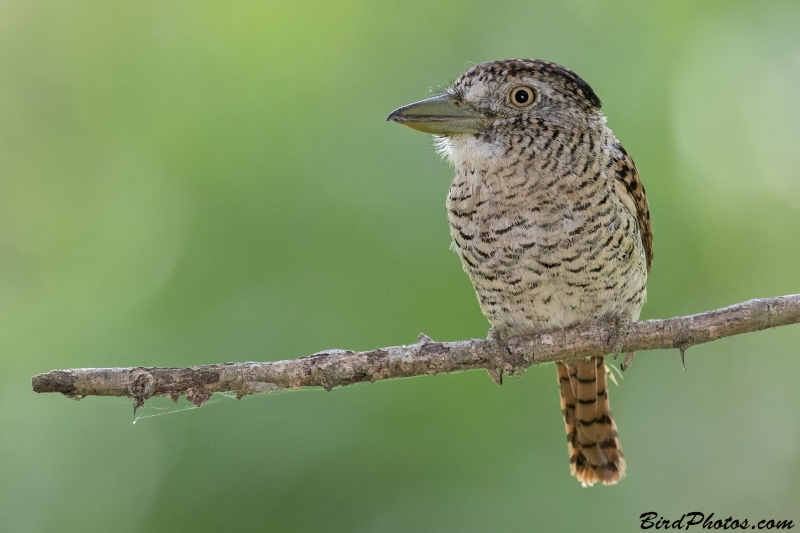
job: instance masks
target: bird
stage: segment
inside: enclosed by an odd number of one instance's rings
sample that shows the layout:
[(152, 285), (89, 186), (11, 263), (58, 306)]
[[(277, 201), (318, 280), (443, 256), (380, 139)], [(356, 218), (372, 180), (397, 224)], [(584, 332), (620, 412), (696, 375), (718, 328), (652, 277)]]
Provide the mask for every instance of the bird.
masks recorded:
[[(435, 149), (454, 166), (454, 177), (447, 195), (446, 207), (453, 247), (474, 287), (481, 309), (491, 325), (489, 338), (501, 342), (512, 336), (537, 333), (582, 324), (612, 324), (611, 353), (618, 354), (627, 326), (638, 319), (646, 297), (646, 285), (653, 257), (651, 223), (647, 197), (634, 162), (609, 128), (599, 99), (588, 83), (572, 71), (556, 63), (535, 59), (513, 59), (484, 62), (468, 69), (435, 96), (396, 109), (386, 119), (434, 136)], [(556, 364), (571, 472), (584, 486), (616, 484), (626, 473), (626, 464), (609, 404), (604, 356)]]

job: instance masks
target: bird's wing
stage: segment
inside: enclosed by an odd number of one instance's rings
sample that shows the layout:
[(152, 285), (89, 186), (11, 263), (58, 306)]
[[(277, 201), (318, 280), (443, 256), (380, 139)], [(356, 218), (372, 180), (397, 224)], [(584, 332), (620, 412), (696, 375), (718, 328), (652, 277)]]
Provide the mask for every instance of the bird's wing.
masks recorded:
[(638, 171), (632, 159), (622, 146), (618, 144), (619, 156), (615, 162), (615, 192), (625, 206), (636, 218), (646, 256), (648, 273), (651, 266), (653, 257), (652, 244), (652, 230), (648, 202), (644, 187), (640, 180)]

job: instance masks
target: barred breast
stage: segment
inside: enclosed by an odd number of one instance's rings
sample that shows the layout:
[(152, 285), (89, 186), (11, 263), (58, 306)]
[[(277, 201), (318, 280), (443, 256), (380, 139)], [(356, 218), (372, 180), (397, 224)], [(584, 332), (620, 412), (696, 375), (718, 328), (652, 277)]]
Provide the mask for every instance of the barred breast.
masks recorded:
[(615, 174), (625, 154), (609, 130), (605, 129), (599, 141), (595, 131), (578, 132), (569, 136), (554, 130), (535, 138), (519, 136), (509, 141), (507, 148), (484, 146), (478, 138), (451, 139), (449, 149), (460, 153), (460, 157), (451, 157), (457, 168), (446, 202), (453, 245), (475, 288), (481, 308), (491, 324), (506, 336), (574, 325), (594, 319), (619, 316), (637, 320), (645, 297), (647, 262), (635, 213), (623, 203), (615, 188)]

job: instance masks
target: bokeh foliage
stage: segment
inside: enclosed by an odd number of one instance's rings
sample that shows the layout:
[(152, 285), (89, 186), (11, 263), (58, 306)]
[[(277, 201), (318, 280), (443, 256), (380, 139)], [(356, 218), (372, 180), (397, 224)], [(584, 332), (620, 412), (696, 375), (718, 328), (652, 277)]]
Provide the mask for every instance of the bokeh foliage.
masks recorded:
[[(428, 137), (383, 121), (392, 108), (426, 96), (474, 62), (506, 57), (539, 57), (562, 63), (581, 74), (601, 97), (612, 128), (636, 160), (649, 194), (655, 234), (655, 259), (643, 318), (688, 314), (752, 298), (798, 292), (800, 253), (800, 6), (796, 2), (579, 0), (474, 2), (258, 1), (6, 0), (0, 8), (0, 531), (576, 531), (636, 530), (640, 513), (655, 511), (672, 519), (694, 510), (741, 518), (800, 518), (800, 328), (790, 327), (725, 340), (688, 351), (686, 372), (674, 352), (641, 354), (611, 398), (630, 472), (618, 487), (583, 489), (570, 477), (554, 370), (540, 366), (498, 388), (481, 372), (394, 381), (335, 390), (291, 392), (236, 401), (221, 398), (197, 409), (132, 422), (130, 401), (92, 398), (79, 402), (30, 392), (29, 377), (54, 368), (93, 366), (181, 366), (214, 362), (292, 358), (335, 347), (360, 349), (414, 342), (420, 330), (441, 341), (485, 336), (488, 326), (450, 245), (443, 203), (452, 171), (436, 157)], [(171, 403), (154, 401), (141, 414), (171, 413)]]

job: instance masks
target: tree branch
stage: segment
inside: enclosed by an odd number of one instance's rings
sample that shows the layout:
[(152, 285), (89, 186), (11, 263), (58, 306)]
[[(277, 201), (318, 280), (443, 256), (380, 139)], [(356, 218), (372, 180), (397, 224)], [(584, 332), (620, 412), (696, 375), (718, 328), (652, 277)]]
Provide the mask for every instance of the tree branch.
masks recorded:
[[(138, 367), (132, 368), (94, 368), (55, 370), (31, 378), (34, 392), (58, 392), (75, 399), (87, 396), (127, 396), (133, 398), (135, 407), (141, 406), (148, 397), (161, 396), (177, 399), (182, 395), (199, 407), (215, 392), (234, 392), (239, 397), (255, 393), (267, 393), (289, 388), (320, 386), (326, 389), (367, 381), (461, 371), (484, 368), (499, 381), (502, 373), (513, 374), (533, 365), (556, 361), (568, 361), (584, 357), (606, 355), (611, 349), (607, 343), (615, 328), (610, 324), (592, 324), (507, 339), (507, 348), (487, 339), (437, 343), (421, 333), (419, 343), (361, 352), (330, 350), (295, 359), (272, 362), (227, 363), (183, 368)], [(622, 344), (628, 365), (634, 351), (676, 348), (682, 350), (721, 338), (800, 322), (800, 294), (773, 298), (752, 300), (725, 308), (689, 316), (632, 323)]]

